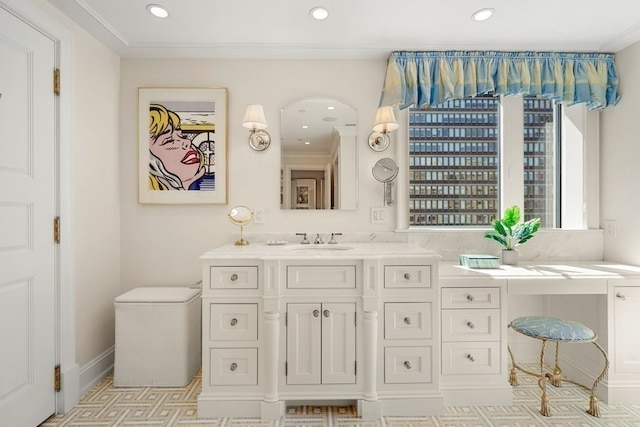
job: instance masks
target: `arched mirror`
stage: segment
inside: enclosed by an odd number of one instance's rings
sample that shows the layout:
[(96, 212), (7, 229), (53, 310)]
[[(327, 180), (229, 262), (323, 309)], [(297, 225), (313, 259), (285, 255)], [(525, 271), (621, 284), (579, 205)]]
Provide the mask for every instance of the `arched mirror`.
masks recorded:
[(357, 179), (357, 110), (340, 100), (323, 97), (311, 97), (294, 101), (281, 110), (281, 190), (280, 201), (282, 209), (294, 209), (353, 210), (357, 209), (358, 184)]

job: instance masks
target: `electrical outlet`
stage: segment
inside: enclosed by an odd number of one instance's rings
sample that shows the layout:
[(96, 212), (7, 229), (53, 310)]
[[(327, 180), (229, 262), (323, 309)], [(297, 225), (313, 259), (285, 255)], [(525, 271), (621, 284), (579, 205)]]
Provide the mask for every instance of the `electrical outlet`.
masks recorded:
[(255, 208), (254, 211), (253, 220), (254, 224), (264, 224), (265, 222), (265, 216), (266, 216), (264, 208)]
[(383, 207), (372, 207), (371, 210), (371, 223), (385, 223), (387, 222), (386, 215), (386, 209)]
[(608, 238), (616, 238), (616, 232), (617, 234), (616, 225), (616, 221), (612, 220), (606, 220), (608, 221), (604, 221), (604, 229), (605, 237)]

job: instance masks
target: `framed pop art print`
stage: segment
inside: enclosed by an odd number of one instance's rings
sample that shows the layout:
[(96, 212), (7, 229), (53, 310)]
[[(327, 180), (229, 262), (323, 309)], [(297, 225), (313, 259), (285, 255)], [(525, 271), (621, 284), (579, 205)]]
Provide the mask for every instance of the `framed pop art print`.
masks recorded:
[(139, 150), (139, 192), (139, 203), (162, 204), (227, 204), (227, 88), (138, 88), (139, 134), (138, 138)]

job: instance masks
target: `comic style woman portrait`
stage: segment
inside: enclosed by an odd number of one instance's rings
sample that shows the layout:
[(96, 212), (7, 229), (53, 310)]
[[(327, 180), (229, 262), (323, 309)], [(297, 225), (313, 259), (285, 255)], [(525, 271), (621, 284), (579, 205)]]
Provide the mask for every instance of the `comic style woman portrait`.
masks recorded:
[(149, 190), (200, 190), (199, 183), (205, 173), (205, 162), (203, 153), (182, 133), (180, 126), (180, 117), (175, 113), (158, 104), (151, 104), (149, 110), (149, 151), (150, 155), (149, 168)]

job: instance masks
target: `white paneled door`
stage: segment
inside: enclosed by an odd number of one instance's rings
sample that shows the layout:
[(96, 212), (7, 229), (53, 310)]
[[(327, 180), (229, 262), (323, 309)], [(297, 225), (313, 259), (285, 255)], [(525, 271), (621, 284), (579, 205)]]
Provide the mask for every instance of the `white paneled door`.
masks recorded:
[(0, 426), (35, 427), (55, 411), (54, 371), (55, 361), (55, 300), (56, 248), (53, 238), (53, 222), (56, 210), (56, 179), (55, 96), (53, 92), (53, 72), (55, 65), (55, 45), (53, 41), (0, 6)]

